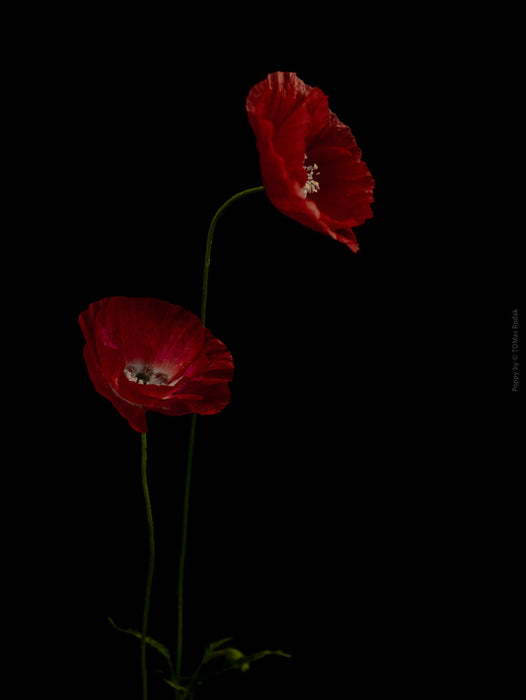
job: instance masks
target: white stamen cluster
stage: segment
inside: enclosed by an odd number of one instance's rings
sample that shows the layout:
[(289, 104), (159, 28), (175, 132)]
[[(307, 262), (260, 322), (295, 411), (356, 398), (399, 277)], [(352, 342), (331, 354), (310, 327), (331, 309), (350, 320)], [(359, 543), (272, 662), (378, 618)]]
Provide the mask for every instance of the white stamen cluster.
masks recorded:
[(124, 370), (124, 374), (128, 380), (140, 384), (147, 384), (164, 385), (169, 383), (167, 375), (161, 372), (156, 372), (151, 365), (143, 365), (139, 366), (133, 365), (128, 365)]
[(313, 194), (317, 193), (320, 189), (320, 183), (314, 179), (316, 171), (319, 171), (318, 165), (315, 162), (313, 165), (303, 166), (307, 173), (307, 180), (303, 188), (305, 195)]

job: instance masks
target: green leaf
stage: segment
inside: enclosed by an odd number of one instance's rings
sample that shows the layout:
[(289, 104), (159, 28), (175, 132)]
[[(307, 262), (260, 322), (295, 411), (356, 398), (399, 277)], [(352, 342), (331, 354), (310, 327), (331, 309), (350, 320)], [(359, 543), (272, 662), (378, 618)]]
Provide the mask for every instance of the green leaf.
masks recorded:
[[(173, 671), (172, 662), (169, 650), (161, 643), (151, 637), (147, 636), (145, 640), (147, 644), (158, 651), (168, 662), (171, 672)], [(128, 634), (137, 638), (140, 640), (142, 639), (142, 634), (136, 630), (130, 629), (125, 629), (118, 626), (115, 623), (111, 618), (108, 618), (109, 622), (116, 630), (126, 634)]]
[[(194, 677), (197, 682), (201, 683), (203, 678), (216, 676), (229, 670), (238, 670), (245, 672), (249, 670), (250, 664), (260, 659), (270, 655), (282, 656), (288, 658), (292, 658), (289, 654), (279, 651), (264, 650), (250, 655), (245, 655), (238, 649), (232, 647), (218, 648), (233, 638), (228, 638), (212, 643), (206, 650), (200, 665)], [(214, 659), (223, 661), (222, 665), (214, 670), (203, 669), (203, 667)]]
[(179, 685), (173, 681), (172, 680), (164, 679), (165, 683), (174, 688), (175, 690), (182, 691), (187, 694), (188, 690), (186, 687)]
[(291, 654), (286, 653), (280, 650), (264, 650), (266, 651), (261, 651), (248, 656), (243, 657), (246, 663), (251, 663), (267, 656), (272, 655), (281, 656), (287, 658), (292, 658)]
[(232, 639), (232, 637), (228, 637), (211, 643), (207, 649), (206, 648), (205, 654), (214, 652), (219, 646), (221, 646)]
[(238, 650), (232, 649), (226, 658), (229, 662), (229, 668), (238, 668), (243, 672), (249, 670), (250, 664), (267, 656), (272, 655), (276, 655), (291, 658), (291, 655), (278, 650), (276, 651), (265, 650), (246, 656), (242, 654)]

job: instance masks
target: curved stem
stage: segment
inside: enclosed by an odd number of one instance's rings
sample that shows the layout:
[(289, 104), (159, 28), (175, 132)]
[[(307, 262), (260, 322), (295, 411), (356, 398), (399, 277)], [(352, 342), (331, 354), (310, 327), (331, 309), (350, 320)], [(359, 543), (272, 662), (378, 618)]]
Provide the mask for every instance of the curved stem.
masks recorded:
[(151, 591), (153, 576), (155, 548), (154, 547), (154, 535), (152, 513), (147, 481), (147, 475), (146, 471), (147, 461), (147, 442), (146, 433), (141, 433), (142, 452), (141, 469), (142, 484), (146, 508), (148, 526), (149, 542), (149, 550), (150, 556), (145, 595), (142, 625), (141, 640), (141, 665), (143, 696), (143, 700), (147, 700), (146, 650), (146, 644), (147, 628)]
[(229, 205), (247, 195), (252, 193), (264, 191), (263, 185), (257, 187), (248, 189), (236, 194), (226, 201), (218, 210), (214, 216), (209, 227), (206, 246), (203, 282), (201, 314), (201, 321), (205, 326), (207, 301), (208, 293), (208, 280), (211, 257), (211, 251), (214, 232), (218, 221), (224, 211)]
[[(176, 665), (175, 678), (179, 684), (181, 680), (182, 646), (183, 640), (183, 587), (187, 542), (189, 498), (197, 414), (193, 413), (190, 431), (184, 499), (183, 514), (182, 539), (180, 554), (178, 586), (177, 593), (177, 609), (178, 613), (177, 634)], [(208, 281), (213, 238), (217, 222), (227, 207), (234, 202), (249, 194), (264, 191), (263, 185), (239, 192), (227, 200), (217, 211), (212, 219), (209, 227), (206, 246), (203, 279), (201, 313), (201, 322), (205, 326), (208, 294)]]

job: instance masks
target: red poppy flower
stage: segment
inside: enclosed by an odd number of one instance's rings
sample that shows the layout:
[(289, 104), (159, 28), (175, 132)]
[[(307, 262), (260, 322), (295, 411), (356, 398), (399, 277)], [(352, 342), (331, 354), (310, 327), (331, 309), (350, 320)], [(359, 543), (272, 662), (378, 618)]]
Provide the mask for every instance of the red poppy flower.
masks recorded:
[(86, 341), (84, 356), (90, 376), (97, 391), (112, 402), (115, 407), (128, 421), (133, 429), (142, 433), (147, 432), (145, 412), (149, 410), (172, 415), (195, 413), (207, 415), (217, 413), (227, 405), (230, 399), (228, 383), (232, 378), (234, 368), (231, 355), (224, 344), (212, 335), (195, 315), (181, 307), (153, 298), (111, 297), (93, 303), (79, 316), (79, 322)]
[(279, 211), (309, 228), (322, 232), (344, 243), (355, 253), (359, 248), (352, 228), (361, 224), (372, 215), (374, 181), (365, 163), (361, 161), (361, 152), (349, 127), (342, 123), (329, 109), (327, 96), (319, 89), (308, 86), (293, 73), (276, 71), (252, 88), (247, 98), (246, 105), (249, 122), (256, 135), (263, 185), (270, 200)]

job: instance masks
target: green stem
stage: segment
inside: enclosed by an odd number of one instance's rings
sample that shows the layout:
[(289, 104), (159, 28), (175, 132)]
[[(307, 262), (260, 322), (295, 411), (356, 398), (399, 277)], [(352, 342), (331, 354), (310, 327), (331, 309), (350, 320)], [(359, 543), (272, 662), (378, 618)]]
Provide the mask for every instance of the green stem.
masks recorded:
[(184, 498), (182, 539), (179, 566), (178, 595), (178, 604), (177, 608), (178, 614), (177, 639), (176, 666), (176, 681), (180, 684), (181, 676), (182, 646), (183, 634), (183, 590), (184, 572), (187, 542), (188, 520), (189, 503), (190, 485), (195, 437), (196, 422), (197, 414), (193, 413), (191, 422), (188, 453)]
[(202, 294), (201, 321), (205, 326), (206, 316), (206, 311), (208, 292), (208, 280), (211, 257), (211, 251), (214, 232), (219, 219), (227, 207), (231, 204), (247, 195), (252, 193), (264, 191), (264, 187), (261, 186), (245, 190), (236, 194), (226, 201), (218, 210), (214, 216), (209, 227), (206, 246)]
[(147, 481), (147, 475), (146, 471), (147, 461), (147, 442), (146, 433), (141, 434), (142, 453), (141, 468), (142, 484), (146, 509), (148, 526), (149, 542), (149, 550), (150, 556), (145, 595), (142, 625), (141, 640), (141, 665), (143, 696), (143, 700), (147, 700), (146, 648), (147, 627), (153, 576), (155, 550), (154, 545), (154, 535), (152, 513)]
[[(192, 418), (190, 432), (184, 497), (182, 537), (179, 566), (179, 574), (177, 594), (177, 608), (178, 613), (176, 662), (176, 682), (180, 684), (181, 678), (182, 646), (183, 642), (183, 587), (187, 542), (189, 498), (197, 415), (193, 413)], [(201, 313), (201, 322), (205, 326), (208, 294), (208, 283), (212, 244), (215, 229), (219, 219), (227, 207), (231, 204), (249, 194), (264, 191), (264, 186), (260, 186), (239, 192), (226, 201), (217, 211), (212, 219), (209, 227), (206, 246), (203, 279)]]

